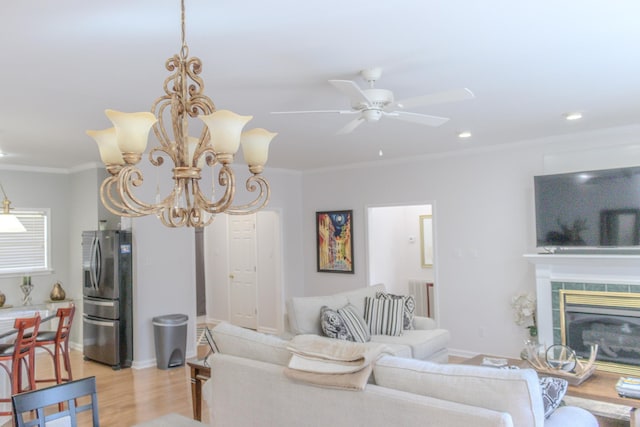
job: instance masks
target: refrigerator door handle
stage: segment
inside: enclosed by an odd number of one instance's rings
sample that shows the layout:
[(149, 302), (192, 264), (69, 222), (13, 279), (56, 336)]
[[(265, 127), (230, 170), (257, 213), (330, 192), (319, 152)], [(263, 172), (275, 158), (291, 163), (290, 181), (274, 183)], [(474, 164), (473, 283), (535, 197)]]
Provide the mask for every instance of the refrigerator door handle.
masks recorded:
[(90, 319), (86, 317), (84, 317), (84, 322), (91, 324), (100, 326), (115, 327), (114, 322), (112, 321), (101, 321)]
[(97, 239), (96, 244), (96, 260), (97, 258), (96, 267), (96, 277), (95, 288), (98, 289), (101, 280), (102, 268), (102, 251), (101, 244), (99, 239)]
[(96, 264), (97, 260), (96, 255), (96, 240), (95, 236), (92, 240), (90, 250), (90, 257), (91, 255), (90, 264), (90, 282), (92, 288), (95, 289), (96, 287)]
[(112, 301), (99, 301), (87, 298), (86, 297), (84, 301), (86, 305), (87, 304), (99, 306), (114, 307), (115, 303)]

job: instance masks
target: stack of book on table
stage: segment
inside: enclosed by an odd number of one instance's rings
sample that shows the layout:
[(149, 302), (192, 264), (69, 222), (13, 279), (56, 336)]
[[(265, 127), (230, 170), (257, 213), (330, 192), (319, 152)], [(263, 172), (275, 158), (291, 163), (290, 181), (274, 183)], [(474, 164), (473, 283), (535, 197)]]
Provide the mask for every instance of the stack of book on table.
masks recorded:
[(616, 390), (621, 397), (628, 397), (640, 399), (640, 378), (636, 377), (621, 377), (618, 381), (616, 385)]

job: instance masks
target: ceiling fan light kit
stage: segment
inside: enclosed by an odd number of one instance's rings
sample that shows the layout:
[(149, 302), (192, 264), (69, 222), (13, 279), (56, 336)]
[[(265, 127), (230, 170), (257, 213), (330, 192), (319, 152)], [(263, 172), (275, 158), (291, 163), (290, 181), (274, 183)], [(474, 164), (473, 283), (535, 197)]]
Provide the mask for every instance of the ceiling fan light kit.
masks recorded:
[[(152, 103), (151, 112), (125, 113), (113, 110), (104, 111), (114, 126), (106, 130), (86, 132), (97, 142), (101, 158), (111, 176), (107, 177), (101, 185), (100, 194), (102, 202), (108, 210), (118, 216), (131, 217), (155, 215), (168, 227), (201, 227), (210, 224), (218, 213), (251, 214), (267, 205), (270, 195), (270, 185), (261, 174), (267, 160), (269, 143), (278, 134), (261, 129), (243, 132), (243, 128), (253, 116), (244, 116), (225, 110), (217, 110), (212, 100), (204, 94), (204, 83), (201, 77), (202, 63), (198, 57), (188, 57), (188, 47), (185, 40), (185, 0), (181, 0), (181, 12), (182, 46), (180, 52), (166, 62), (166, 68), (171, 74), (164, 82), (165, 94)], [(156, 195), (156, 204), (147, 203), (135, 197), (133, 189), (142, 185), (144, 176), (137, 165), (146, 149), (149, 132), (152, 128), (160, 144), (149, 152), (149, 162), (159, 168), (167, 156), (173, 163), (172, 191), (166, 196)], [(256, 194), (252, 201), (241, 205), (233, 205), (236, 188), (235, 174), (231, 166), (240, 145), (251, 175), (244, 186), (247, 192)], [(205, 195), (200, 187), (201, 173), (206, 166), (214, 177), (210, 194)], [(199, 118), (203, 123), (199, 138), (188, 136), (189, 120)], [(225, 188), (222, 193), (215, 188)]]
[(446, 123), (449, 119), (447, 118), (406, 111), (403, 109), (475, 98), (473, 94), (469, 89), (459, 89), (415, 97), (395, 102), (394, 93), (390, 90), (375, 88), (375, 84), (382, 74), (381, 67), (361, 70), (360, 75), (370, 86), (362, 90), (355, 81), (349, 80), (329, 80), (329, 83), (349, 98), (351, 110), (287, 111), (273, 112), (273, 114), (337, 113), (342, 114), (357, 114), (358, 117), (349, 122), (336, 133), (339, 134), (347, 134), (351, 132), (364, 122), (372, 123), (377, 122), (383, 117), (435, 127)]

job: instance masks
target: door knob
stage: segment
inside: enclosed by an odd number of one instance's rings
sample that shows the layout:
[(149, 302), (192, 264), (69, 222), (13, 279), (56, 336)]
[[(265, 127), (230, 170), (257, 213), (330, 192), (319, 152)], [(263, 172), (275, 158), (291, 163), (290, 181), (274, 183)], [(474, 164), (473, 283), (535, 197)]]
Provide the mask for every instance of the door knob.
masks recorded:
[(234, 275), (233, 274), (229, 274), (229, 278), (232, 279), (234, 279)]

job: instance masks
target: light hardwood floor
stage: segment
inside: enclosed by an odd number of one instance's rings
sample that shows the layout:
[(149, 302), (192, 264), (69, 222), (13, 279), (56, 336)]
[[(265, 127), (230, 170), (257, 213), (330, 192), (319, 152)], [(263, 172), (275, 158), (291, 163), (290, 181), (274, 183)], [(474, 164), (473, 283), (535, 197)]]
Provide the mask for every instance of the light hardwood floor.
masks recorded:
[[(161, 370), (155, 367), (143, 369), (123, 369), (115, 371), (108, 366), (84, 360), (81, 351), (72, 351), (71, 356), (73, 375), (76, 379), (95, 375), (97, 382), (100, 423), (101, 427), (128, 427), (173, 412), (192, 418), (192, 405), (189, 370), (187, 366)], [(52, 369), (51, 357), (44, 354), (37, 356), (36, 377), (47, 377), (51, 375)], [(208, 422), (208, 410), (203, 402), (203, 422)], [(39, 383), (38, 388), (45, 387), (54, 383)], [(2, 426), (11, 427), (11, 421)]]

